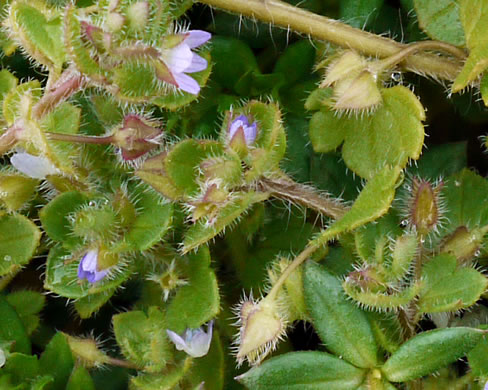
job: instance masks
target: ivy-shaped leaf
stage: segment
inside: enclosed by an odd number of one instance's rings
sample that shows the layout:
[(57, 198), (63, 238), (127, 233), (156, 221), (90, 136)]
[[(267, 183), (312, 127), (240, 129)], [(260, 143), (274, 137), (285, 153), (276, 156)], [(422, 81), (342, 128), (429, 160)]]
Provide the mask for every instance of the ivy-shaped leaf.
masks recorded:
[(135, 363), (148, 372), (156, 372), (160, 371), (165, 367), (170, 356), (170, 345), (165, 331), (166, 327), (166, 322), (163, 314), (157, 307), (150, 307), (147, 314), (141, 311), (131, 311), (115, 315), (112, 319), (116, 340), (126, 358)]
[(414, 2), (420, 28), (432, 39), (447, 42), (457, 46), (463, 46), (465, 43), (463, 28), (460, 21), (458, 0), (441, 0), (431, 1), (415, 0)]
[(465, 267), (459, 268), (455, 257), (447, 254), (442, 254), (430, 260), (422, 269), (422, 276), (423, 282), (417, 303), (419, 312), (428, 313), (455, 311), (469, 307), (478, 301), (488, 285), (488, 279), (475, 269)]
[(464, 30), (466, 40), (466, 44), (469, 50), (469, 55), (461, 71), (456, 78), (451, 88), (453, 93), (460, 91), (478, 78), (488, 67), (488, 1), (484, 0), (460, 0), (460, 17)]
[(309, 133), (313, 147), (316, 152), (324, 153), (332, 151), (344, 143), (342, 149), (342, 156), (347, 166), (361, 177), (369, 179), (380, 169), (387, 164), (405, 167), (410, 159), (419, 159), (424, 141), (424, 128), (422, 122), (425, 118), (425, 112), (419, 100), (408, 88), (401, 86), (396, 86), (391, 88), (381, 90), (383, 101), (382, 105), (373, 113), (359, 116), (339, 117), (333, 110), (325, 108), (315, 114), (311, 119)]

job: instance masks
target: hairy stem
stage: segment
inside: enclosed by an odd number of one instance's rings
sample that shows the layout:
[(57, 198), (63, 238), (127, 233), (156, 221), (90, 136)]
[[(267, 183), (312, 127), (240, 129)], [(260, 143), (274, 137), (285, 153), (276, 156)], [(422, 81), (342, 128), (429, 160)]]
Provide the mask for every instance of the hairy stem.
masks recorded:
[(101, 144), (110, 144), (114, 138), (111, 136), (86, 136), (74, 134), (56, 133), (50, 132), (46, 132), (47, 137), (52, 140), (70, 142), (80, 143)]
[(348, 208), (330, 196), (318, 193), (312, 187), (297, 183), (286, 177), (277, 179), (265, 178), (261, 179), (258, 184), (261, 190), (265, 192), (270, 192), (272, 196), (299, 204), (335, 219), (342, 217), (348, 210)]
[[(365, 55), (383, 58), (393, 56), (408, 46), (397, 42), (391, 39), (373, 34), (350, 26), (340, 22), (285, 3), (279, 0), (197, 0), (202, 3), (231, 12), (238, 13), (257, 20), (270, 23), (305, 34), (320, 40), (324, 40), (336, 45), (349, 49), (353, 49)], [(407, 57), (403, 62), (404, 67), (408, 70), (421, 74), (425, 74), (438, 79), (454, 80), (461, 68), (462, 62), (457, 59), (442, 57), (426, 53), (418, 53)], [(442, 43), (443, 47), (432, 48), (432, 50), (449, 51), (450, 54), (461, 54), (461, 50), (447, 44)]]
[(271, 300), (275, 299), (279, 290), (288, 277), (292, 274), (293, 271), (297, 268), (315, 252), (320, 246), (311, 244), (304, 249), (288, 266), (283, 272), (273, 286), (269, 292), (266, 298)]
[(49, 89), (45, 91), (43, 96), (33, 109), (33, 117), (36, 119), (40, 119), (45, 115), (50, 112), (58, 105), (80, 90), (85, 86), (86, 82), (82, 75), (72, 69), (66, 69), (59, 78)]

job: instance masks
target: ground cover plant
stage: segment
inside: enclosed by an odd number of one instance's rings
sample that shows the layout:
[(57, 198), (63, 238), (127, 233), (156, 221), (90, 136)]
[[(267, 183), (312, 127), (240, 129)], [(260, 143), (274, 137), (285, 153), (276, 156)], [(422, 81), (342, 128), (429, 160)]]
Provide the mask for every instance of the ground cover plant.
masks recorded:
[(1, 0), (0, 152), (0, 389), (51, 390), (253, 389), (298, 390), (487, 389), (488, 382), (487, 238), (488, 234), (487, 129), (488, 107), (488, 0), (329, 0), (77, 0)]

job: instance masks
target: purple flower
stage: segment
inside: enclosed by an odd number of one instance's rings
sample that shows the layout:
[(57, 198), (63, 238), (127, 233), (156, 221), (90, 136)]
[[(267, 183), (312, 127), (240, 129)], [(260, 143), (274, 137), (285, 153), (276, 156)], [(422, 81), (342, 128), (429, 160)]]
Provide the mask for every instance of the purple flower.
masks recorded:
[(484, 387), (484, 390), (488, 390), (488, 381), (487, 381)]
[(186, 74), (193, 73), (202, 71), (206, 69), (208, 65), (207, 61), (203, 58), (190, 50), (202, 45), (211, 38), (211, 34), (205, 31), (199, 30), (191, 30), (183, 34), (180, 34), (181, 40), (173, 47), (163, 49), (162, 56), (163, 61), (168, 68), (171, 77), (164, 79), (182, 90), (191, 94), (197, 95), (200, 91), (200, 87), (196, 80)]
[(207, 332), (204, 331), (202, 327), (195, 329), (186, 329), (182, 336), (168, 329), (166, 331), (170, 339), (175, 345), (177, 350), (184, 350), (189, 355), (195, 358), (205, 356), (208, 352), (210, 347), (213, 329), (213, 320), (208, 323)]
[(257, 123), (255, 122), (251, 125), (248, 119), (245, 115), (240, 115), (230, 123), (228, 133), (230, 142), (239, 133), (237, 132), (241, 132), (247, 145), (251, 145), (255, 141), (257, 134)]
[(90, 250), (84, 255), (79, 264), (78, 271), (78, 278), (81, 280), (86, 278), (88, 282), (93, 283), (97, 282), (104, 278), (108, 273), (108, 269), (98, 271), (98, 250)]

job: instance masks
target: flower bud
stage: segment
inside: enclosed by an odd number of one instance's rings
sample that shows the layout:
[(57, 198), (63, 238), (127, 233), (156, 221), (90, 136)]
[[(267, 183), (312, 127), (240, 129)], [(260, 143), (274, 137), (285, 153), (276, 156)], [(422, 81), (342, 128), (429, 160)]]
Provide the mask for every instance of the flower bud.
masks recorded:
[(166, 271), (161, 274), (154, 274), (149, 277), (148, 280), (158, 283), (163, 291), (163, 300), (167, 302), (169, 295), (179, 287), (187, 284), (188, 282), (182, 278), (178, 271), (176, 267), (176, 261), (173, 260), (169, 265)]
[(112, 143), (121, 149), (123, 160), (133, 160), (145, 154), (151, 150), (158, 147), (158, 140), (162, 134), (158, 123), (149, 121), (141, 116), (134, 114), (129, 114), (124, 117), (123, 125), (117, 128), (112, 137)]
[(203, 217), (207, 217), (207, 221), (211, 224), (213, 220), (215, 215), (218, 211), (220, 206), (224, 205), (228, 201), (229, 194), (226, 190), (222, 189), (216, 184), (210, 184), (201, 198), (196, 200), (197, 201), (189, 202), (192, 210), (192, 222), (196, 222), (198, 220)]
[(129, 6), (126, 13), (129, 23), (131, 29), (135, 31), (140, 31), (147, 27), (149, 17), (150, 9), (150, 4), (146, 1), (137, 1)]
[(487, 228), (468, 230), (467, 226), (459, 226), (455, 231), (444, 239), (440, 251), (442, 253), (449, 253), (455, 256), (459, 263), (464, 263), (472, 259), (480, 248)]
[(434, 186), (428, 181), (417, 178), (414, 178), (412, 184), (409, 206), (409, 217), (410, 223), (420, 235), (426, 235), (437, 228), (441, 217), (442, 211), (440, 196), (440, 191), (443, 185), (442, 182)]
[(254, 142), (257, 136), (257, 122), (250, 123), (248, 117), (244, 115), (240, 115), (229, 123), (227, 131), (228, 144), (241, 158), (247, 155), (248, 149)]
[(125, 20), (124, 16), (117, 12), (110, 12), (107, 17), (106, 24), (106, 25), (111, 32), (116, 32), (122, 29), (123, 25), (124, 27)]
[(268, 298), (265, 298), (258, 302), (253, 301), (252, 298), (246, 299), (238, 306), (237, 311), (238, 319), (237, 324), (240, 326), (239, 335), (237, 339), (237, 359), (239, 366), (246, 360), (252, 365), (259, 364), (269, 353), (275, 349), (279, 341), (283, 339), (286, 331), (287, 321), (280, 312), (277, 302)]
[(71, 350), (74, 356), (87, 368), (98, 367), (104, 364), (110, 363), (110, 358), (106, 355), (99, 349), (95, 340), (91, 338), (82, 338), (70, 336), (66, 334), (63, 334), (66, 339)]

